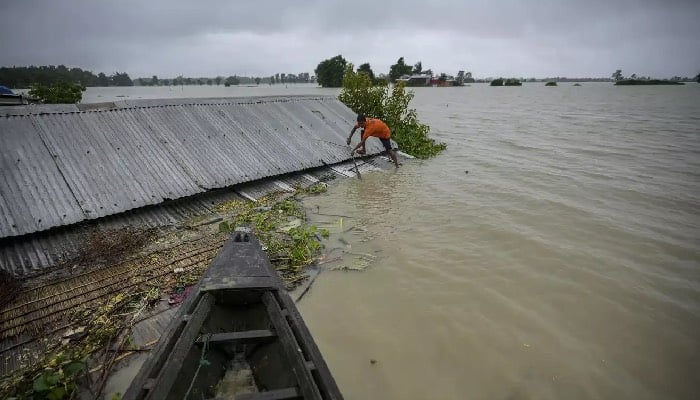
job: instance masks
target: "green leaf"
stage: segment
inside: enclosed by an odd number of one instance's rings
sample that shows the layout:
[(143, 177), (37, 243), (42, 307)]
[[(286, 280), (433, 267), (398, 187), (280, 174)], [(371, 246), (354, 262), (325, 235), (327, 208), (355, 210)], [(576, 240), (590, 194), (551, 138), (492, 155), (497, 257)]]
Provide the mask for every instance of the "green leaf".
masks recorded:
[(46, 379), (46, 383), (50, 386), (55, 386), (59, 381), (60, 380), (60, 376), (59, 375), (54, 373), (51, 373), (47, 375)]
[(219, 232), (230, 232), (231, 229), (229, 223), (225, 221), (224, 221), (220, 223), (218, 227), (219, 228)]
[(82, 371), (85, 367), (85, 363), (81, 362), (72, 362), (65, 366), (64, 371), (65, 375), (68, 376), (73, 376), (77, 374)]
[(47, 391), (51, 388), (46, 380), (45, 374), (43, 374), (33, 382), (33, 390), (36, 392), (42, 392)]
[(55, 388), (46, 396), (50, 400), (59, 400), (63, 399), (66, 394), (66, 391), (64, 387), (60, 386)]

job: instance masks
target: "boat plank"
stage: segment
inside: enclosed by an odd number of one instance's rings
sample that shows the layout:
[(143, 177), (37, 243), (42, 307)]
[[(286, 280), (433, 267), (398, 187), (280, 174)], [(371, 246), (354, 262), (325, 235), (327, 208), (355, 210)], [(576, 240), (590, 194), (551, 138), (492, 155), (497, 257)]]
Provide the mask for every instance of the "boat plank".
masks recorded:
[[(181, 336), (178, 339), (165, 364), (171, 366), (170, 368), (165, 368), (162, 373), (157, 379), (157, 384), (153, 391), (149, 394), (149, 398), (154, 399), (165, 399), (178, 376), (181, 367), (184, 363), (186, 356), (197, 337), (202, 326), (206, 318), (208, 317), (215, 300), (213, 295), (205, 293), (190, 316)], [(175, 368), (172, 366), (180, 366)]]
[[(300, 395), (299, 390), (295, 387), (287, 388), (255, 393), (251, 393), (241, 394), (237, 395), (236, 400), (280, 400), (299, 399)], [(225, 400), (218, 397), (210, 400)]]
[(291, 329), (282, 313), (280, 306), (274, 296), (271, 292), (265, 292), (261, 298), (268, 311), (272, 323), (282, 344), (286, 354), (292, 364), (292, 370), (298, 381), (304, 400), (316, 399), (321, 400), (322, 397), (306, 364), (300, 347), (295, 338)]
[[(248, 330), (250, 331), (220, 333), (212, 334), (208, 340), (210, 344), (213, 344), (223, 342), (243, 342), (247, 343), (275, 338), (276, 335), (271, 330)], [(196, 341), (199, 343), (203, 343), (206, 341), (200, 338)]]

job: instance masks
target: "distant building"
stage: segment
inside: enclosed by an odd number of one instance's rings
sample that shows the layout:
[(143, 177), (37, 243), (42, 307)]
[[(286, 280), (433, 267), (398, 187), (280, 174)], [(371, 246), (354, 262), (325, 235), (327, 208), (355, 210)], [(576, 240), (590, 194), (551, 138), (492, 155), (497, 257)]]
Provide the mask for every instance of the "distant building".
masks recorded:
[(405, 82), (407, 86), (430, 86), (431, 82), (432, 76), (427, 74), (415, 74), (411, 75), (403, 75), (397, 79), (397, 82)]

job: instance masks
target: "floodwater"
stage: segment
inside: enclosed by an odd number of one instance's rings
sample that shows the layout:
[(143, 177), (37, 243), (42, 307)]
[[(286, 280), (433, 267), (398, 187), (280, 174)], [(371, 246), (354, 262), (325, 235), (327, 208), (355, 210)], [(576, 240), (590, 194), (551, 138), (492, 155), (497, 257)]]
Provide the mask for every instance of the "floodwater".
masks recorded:
[[(333, 238), (362, 270), (333, 270), (330, 262), (298, 305), (346, 399), (700, 399), (700, 93), (700, 84), (671, 87), (616, 87), (604, 83), (562, 84), (556, 88), (533, 82), (522, 87), (492, 87), (480, 84), (459, 88), (419, 88), (412, 104), (435, 138), (448, 144), (448, 149), (435, 159), (406, 163), (396, 172), (363, 174), (362, 180), (343, 180), (331, 185), (327, 193), (304, 201), (315, 223), (332, 228)], [(87, 89), (86, 101), (117, 101), (116, 93), (132, 97), (189, 97), (284, 94), (337, 94), (305, 84), (256, 88), (186, 87), (169, 96), (168, 88)]]

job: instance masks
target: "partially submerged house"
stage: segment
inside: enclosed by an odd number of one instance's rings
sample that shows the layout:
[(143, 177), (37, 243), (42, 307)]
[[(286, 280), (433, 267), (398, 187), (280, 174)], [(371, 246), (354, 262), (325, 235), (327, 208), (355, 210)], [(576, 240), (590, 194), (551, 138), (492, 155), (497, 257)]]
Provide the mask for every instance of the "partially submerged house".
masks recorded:
[[(65, 318), (78, 310), (89, 310), (125, 288), (144, 290), (179, 273), (205, 269), (223, 243), (224, 237), (204, 234), (203, 228), (220, 220), (210, 216), (219, 203), (239, 199), (255, 200), (273, 191), (288, 191), (323, 180), (325, 175), (353, 177), (356, 173), (345, 139), (356, 118), (354, 113), (332, 96), (281, 96), (277, 97), (132, 100), (96, 104), (7, 106), (0, 109), (0, 278), (24, 280), (22, 289), (0, 279), (0, 284), (16, 291), (0, 305), (0, 373), (4, 376), (33, 360), (27, 355), (42, 352), (41, 337), (76, 334)], [(85, 249), (88, 238), (95, 233), (122, 229), (118, 241), (127, 242), (137, 237), (124, 227), (142, 229), (176, 227), (169, 239), (158, 240), (146, 254), (130, 254), (118, 260), (109, 259), (109, 248)], [(156, 341), (173, 312), (167, 309), (156, 316), (139, 321), (140, 328), (134, 331), (133, 342), (147, 347)], [(386, 162), (377, 162), (369, 158), (356, 167), (358, 173), (392, 167)], [(375, 156), (384, 149), (378, 142), (367, 142), (368, 153)]]

